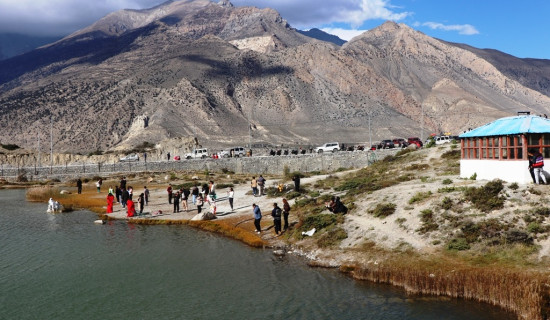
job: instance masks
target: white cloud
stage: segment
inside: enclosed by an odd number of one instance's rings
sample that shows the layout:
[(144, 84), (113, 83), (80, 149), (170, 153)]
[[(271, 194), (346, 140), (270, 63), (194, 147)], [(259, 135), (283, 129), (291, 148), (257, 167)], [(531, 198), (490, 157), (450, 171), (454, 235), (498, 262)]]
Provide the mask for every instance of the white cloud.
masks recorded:
[(345, 23), (350, 25), (354, 28), (358, 27), (368, 20), (377, 19), (399, 21), (412, 14), (409, 12), (396, 12), (397, 7), (392, 6), (389, 0), (334, 0), (330, 1), (308, 0), (267, 0), (263, 1), (253, 0), (232, 0), (232, 3), (237, 6), (245, 6), (268, 7), (276, 9), (291, 25), (297, 28), (308, 28), (312, 26), (325, 25), (333, 23)]
[(348, 41), (357, 36), (363, 33), (368, 30), (347, 29), (337, 28), (322, 28), (321, 30), (325, 32), (330, 34), (335, 35), (344, 40)]
[(8, 32), (34, 34), (49, 35), (64, 35), (86, 26), (96, 21), (111, 12), (123, 9), (140, 9), (152, 7), (165, 1), (163, 0), (60, 0), (0, 0), (0, 32)]
[(429, 28), (436, 30), (453, 31), (458, 31), (459, 34), (468, 35), (472, 35), (479, 34), (479, 31), (473, 26), (468, 24), (460, 25), (445, 25), (440, 23), (432, 22), (426, 22), (419, 25), (430, 27)]

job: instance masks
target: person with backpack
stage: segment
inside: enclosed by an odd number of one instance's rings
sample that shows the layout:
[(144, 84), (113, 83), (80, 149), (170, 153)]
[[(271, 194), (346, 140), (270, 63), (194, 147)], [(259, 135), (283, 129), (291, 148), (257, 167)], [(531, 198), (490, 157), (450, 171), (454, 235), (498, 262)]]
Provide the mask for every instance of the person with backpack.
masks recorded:
[(276, 235), (279, 236), (281, 233), (281, 221), (282, 211), (280, 207), (279, 208), (277, 203), (274, 203), (273, 205), (273, 209), (271, 214), (274, 220), (274, 227)]
[(533, 149), (529, 150), (528, 151), (528, 155), (533, 157), (534, 159), (532, 166), (534, 168), (534, 172), (536, 184), (540, 184), (540, 179), (541, 177), (544, 183), (544, 184), (548, 184), (545, 176), (545, 171), (543, 170), (544, 164), (544, 159), (542, 154), (537, 150), (531, 150)]

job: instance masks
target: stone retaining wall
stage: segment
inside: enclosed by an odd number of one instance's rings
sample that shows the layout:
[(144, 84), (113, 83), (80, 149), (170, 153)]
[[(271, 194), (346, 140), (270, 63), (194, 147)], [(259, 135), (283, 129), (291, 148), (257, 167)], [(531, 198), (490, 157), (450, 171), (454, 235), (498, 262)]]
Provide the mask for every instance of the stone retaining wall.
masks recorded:
[(389, 154), (394, 154), (397, 150), (378, 150), (380, 151), (339, 152), (335, 153), (280, 156), (259, 156), (239, 158), (207, 159), (185, 160), (175, 161), (141, 162), (91, 163), (84, 163), (77, 165), (42, 167), (28, 167), (18, 168), (2, 166), (0, 170), (0, 177), (10, 180), (23, 175), (29, 180), (54, 179), (54, 178), (63, 179), (90, 176), (94, 176), (148, 172), (191, 171), (200, 171), (220, 172), (226, 169), (236, 173), (255, 174), (282, 174), (286, 166), (290, 172), (332, 171), (342, 168), (361, 168), (368, 165), (374, 154), (378, 160)]

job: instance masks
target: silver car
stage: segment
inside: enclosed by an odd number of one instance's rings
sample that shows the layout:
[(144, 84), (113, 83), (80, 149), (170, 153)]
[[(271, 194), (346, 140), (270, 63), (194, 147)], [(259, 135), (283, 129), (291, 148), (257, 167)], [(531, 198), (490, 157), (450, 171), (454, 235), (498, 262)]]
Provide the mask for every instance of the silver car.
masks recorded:
[(121, 163), (122, 162), (135, 161), (139, 161), (139, 155), (137, 154), (130, 154), (120, 158)]

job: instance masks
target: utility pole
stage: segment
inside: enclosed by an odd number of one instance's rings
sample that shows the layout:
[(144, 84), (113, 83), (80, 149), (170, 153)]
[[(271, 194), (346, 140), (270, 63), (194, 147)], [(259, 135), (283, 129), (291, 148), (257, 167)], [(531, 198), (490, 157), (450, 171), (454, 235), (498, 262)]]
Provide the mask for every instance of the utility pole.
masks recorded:
[(50, 174), (52, 173), (53, 161), (53, 119), (54, 118), (50, 117)]
[(424, 119), (423, 104), (421, 104), (421, 130), (420, 139), (423, 144), (424, 142), (423, 136), (424, 126)]
[(38, 158), (38, 166), (41, 167), (40, 150), (40, 133), (37, 134), (38, 142), (37, 150), (38, 156), (37, 156)]
[(372, 141), (371, 124), (371, 113), (369, 113), (368, 116), (368, 120), (369, 136), (369, 144), (368, 148), (369, 150), (372, 146)]

